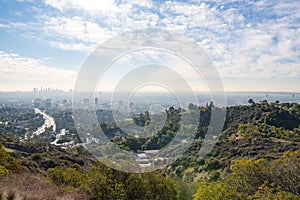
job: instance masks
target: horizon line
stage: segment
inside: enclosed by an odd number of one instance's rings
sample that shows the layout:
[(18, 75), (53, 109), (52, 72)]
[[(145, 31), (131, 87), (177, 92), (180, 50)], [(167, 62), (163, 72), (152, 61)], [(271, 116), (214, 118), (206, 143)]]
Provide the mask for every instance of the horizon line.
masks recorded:
[[(36, 94), (43, 93), (74, 93), (74, 90), (70, 90), (50, 91), (40, 91), (22, 90), (10, 90), (4, 91), (0, 90), (0, 93), (38, 93)], [(224, 90), (224, 94), (225, 93), (300, 93), (300, 91), (267, 91), (247, 90)], [(141, 91), (138, 93), (168, 93), (168, 92), (161, 90), (163, 91)], [(92, 93), (114, 93), (114, 91), (92, 91)], [(199, 93), (209, 93), (212, 91), (194, 91), (192, 92)], [(190, 91), (176, 91), (180, 93), (188, 92)], [(213, 91), (217, 93), (218, 93), (223, 91)], [(128, 91), (123, 91), (126, 92)], [(81, 92), (84, 93), (86, 92)], [(88, 93), (90, 93), (89, 91)]]

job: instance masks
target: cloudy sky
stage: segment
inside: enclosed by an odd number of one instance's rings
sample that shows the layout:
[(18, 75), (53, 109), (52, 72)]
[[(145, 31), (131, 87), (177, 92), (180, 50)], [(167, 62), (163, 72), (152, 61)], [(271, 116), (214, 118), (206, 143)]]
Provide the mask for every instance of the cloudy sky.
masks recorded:
[(144, 28), (162, 28), (182, 34), (199, 44), (202, 48), (213, 61), (222, 79), (226, 91), (275, 91), (300, 92), (300, 5), (298, 0), (213, 0), (209, 1), (195, 0), (162, 1), (158, 0), (107, 0), (103, 1), (87, 0), (0, 0), (0, 91), (30, 90), (34, 87), (47, 87), (60, 88), (65, 90), (72, 89), (78, 72), (88, 55), (103, 42), (123, 32)]

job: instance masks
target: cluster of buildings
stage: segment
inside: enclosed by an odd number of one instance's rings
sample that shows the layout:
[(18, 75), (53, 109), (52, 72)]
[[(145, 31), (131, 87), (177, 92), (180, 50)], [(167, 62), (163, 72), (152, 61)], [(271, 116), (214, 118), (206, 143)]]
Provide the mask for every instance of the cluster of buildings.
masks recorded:
[(51, 109), (51, 103), (52, 105), (51, 100), (52, 99), (44, 99), (46, 100), (39, 99), (35, 99), (33, 102), (33, 106), (36, 108), (40, 108)]
[(62, 100), (57, 100), (53, 102), (51, 99), (52, 98), (38, 98), (34, 99), (32, 104), (34, 108), (37, 108), (47, 110), (53, 110), (57, 109), (59, 110), (68, 109), (72, 107), (72, 102), (64, 99)]
[(39, 88), (33, 88), (33, 92), (35, 93), (46, 92), (63, 92), (63, 90), (58, 88), (55, 88), (55, 89), (51, 87), (43, 87), (45, 88), (41, 87)]

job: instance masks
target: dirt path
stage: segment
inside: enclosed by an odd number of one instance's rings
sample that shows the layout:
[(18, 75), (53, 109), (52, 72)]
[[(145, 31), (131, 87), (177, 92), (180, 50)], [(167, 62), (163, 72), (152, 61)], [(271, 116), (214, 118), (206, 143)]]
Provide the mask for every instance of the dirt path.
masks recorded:
[(17, 152), (13, 149), (7, 148), (3, 146), (2, 147), (5, 151), (10, 153), (15, 152)]

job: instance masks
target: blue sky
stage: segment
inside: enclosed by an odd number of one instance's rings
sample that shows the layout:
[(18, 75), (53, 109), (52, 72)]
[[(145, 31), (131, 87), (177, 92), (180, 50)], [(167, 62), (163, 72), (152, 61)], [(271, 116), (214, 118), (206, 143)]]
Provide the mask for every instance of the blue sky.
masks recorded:
[[(143, 28), (163, 28), (183, 34), (198, 43), (213, 61), (219, 72), (226, 91), (273, 91), (300, 92), (300, 5), (298, 0), (279, 0), (275, 1), (265, 0), (218, 0), (206, 1), (196, 0), (192, 1), (124, 0), (109, 0), (103, 1), (89, 0), (0, 0), (0, 91), (30, 90), (34, 87), (46, 87), (61, 88), (66, 90), (72, 89), (78, 72), (88, 55), (99, 45), (108, 39), (123, 32)], [(124, 70), (119, 65), (120, 71)]]

